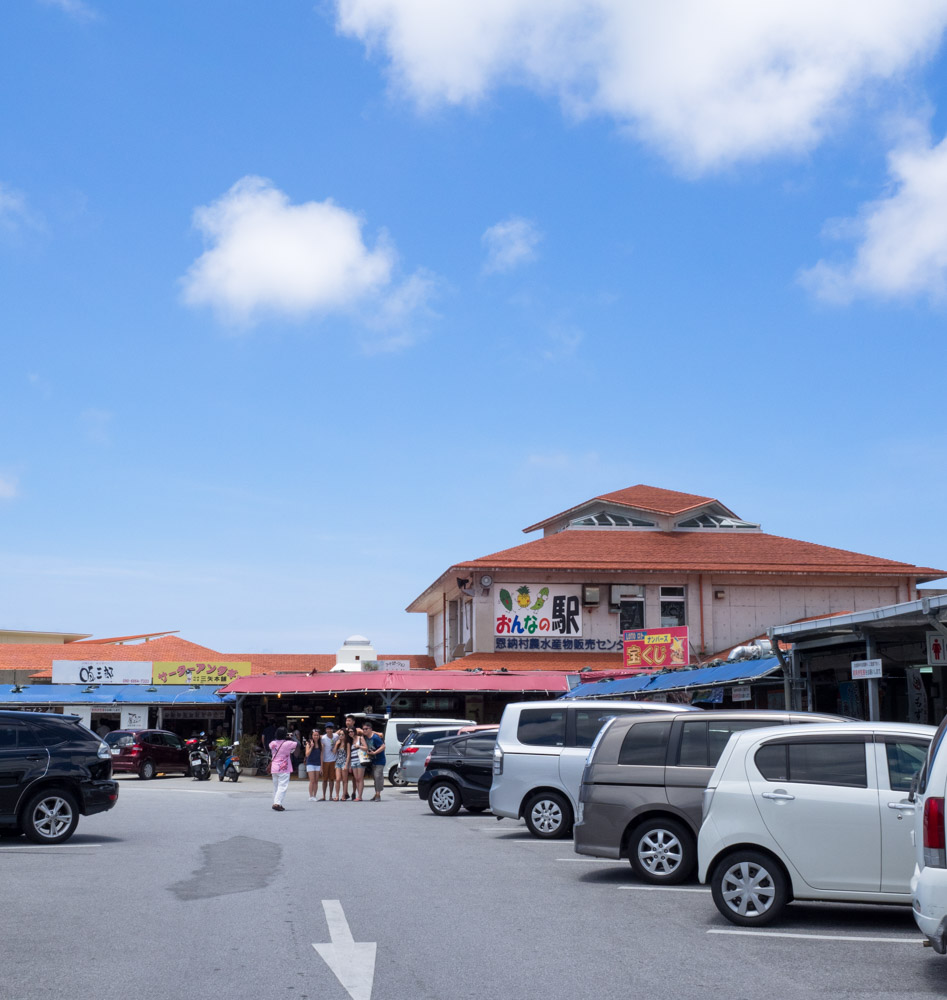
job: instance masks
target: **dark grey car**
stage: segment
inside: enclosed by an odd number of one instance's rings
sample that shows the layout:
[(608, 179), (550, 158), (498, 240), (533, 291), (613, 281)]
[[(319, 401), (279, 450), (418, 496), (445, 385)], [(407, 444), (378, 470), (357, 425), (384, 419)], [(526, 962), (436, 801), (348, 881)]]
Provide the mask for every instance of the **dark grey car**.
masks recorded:
[(637, 875), (645, 881), (660, 884), (678, 884), (693, 872), (697, 860), (696, 839), (701, 822), (702, 794), (732, 733), (774, 725), (840, 721), (839, 717), (805, 712), (738, 710), (679, 715), (667, 718), (626, 716), (614, 719), (603, 730), (589, 756), (580, 791), (579, 821), (573, 827), (576, 853), (612, 859), (627, 858)]

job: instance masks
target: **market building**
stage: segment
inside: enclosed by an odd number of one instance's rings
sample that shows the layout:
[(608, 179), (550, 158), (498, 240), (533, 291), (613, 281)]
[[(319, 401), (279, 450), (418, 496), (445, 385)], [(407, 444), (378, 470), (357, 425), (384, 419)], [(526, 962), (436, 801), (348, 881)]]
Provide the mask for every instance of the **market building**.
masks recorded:
[(524, 528), (524, 533), (543, 532), (536, 540), (448, 567), (406, 610), (427, 617), (428, 652), (439, 667), (495, 669), (616, 669), (622, 667), (622, 638), (625, 631), (687, 626), (689, 641), (673, 663), (641, 665), (657, 667), (698, 664), (777, 625), (825, 615), (856, 611), (916, 599), (918, 584), (944, 577), (946, 571), (764, 533), (760, 524), (745, 520), (717, 499), (641, 485), (594, 497)]

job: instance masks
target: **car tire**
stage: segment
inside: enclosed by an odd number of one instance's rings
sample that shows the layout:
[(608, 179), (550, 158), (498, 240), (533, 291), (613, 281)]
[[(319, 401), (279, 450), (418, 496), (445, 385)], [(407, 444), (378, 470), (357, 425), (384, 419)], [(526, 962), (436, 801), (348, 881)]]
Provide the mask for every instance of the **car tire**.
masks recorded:
[(565, 838), (571, 834), (573, 822), (572, 810), (566, 798), (557, 792), (544, 792), (533, 795), (527, 802), (524, 809), (524, 818), (528, 829), (533, 836), (543, 839), (552, 839)]
[(789, 898), (787, 879), (781, 867), (767, 854), (750, 850), (737, 850), (727, 855), (716, 864), (711, 877), (711, 891), (714, 902), (721, 914), (733, 923), (742, 926), (761, 926), (771, 923), (782, 912)]
[(452, 816), (458, 814), (462, 803), (458, 789), (451, 781), (438, 781), (431, 786), (428, 796), (428, 806), (434, 814), (440, 816)]
[(628, 844), (628, 858), (633, 871), (640, 880), (653, 884), (674, 885), (685, 881), (693, 872), (696, 862), (696, 846), (692, 833), (684, 824), (671, 819), (655, 818), (637, 825), (632, 832)]
[(26, 837), (34, 843), (51, 845), (62, 843), (71, 837), (78, 823), (79, 813), (77, 801), (71, 793), (63, 789), (51, 788), (37, 793), (27, 803), (21, 818), (22, 830)]
[(229, 767), (225, 775), (233, 782), (237, 782), (239, 778), (239, 774), (234, 767)]
[(487, 806), (473, 806), (465, 805), (464, 807), (466, 811), (474, 814), (478, 814), (482, 813), (486, 810)]
[(149, 760), (145, 760), (142, 764), (139, 770), (139, 778), (143, 780), (150, 780), (154, 778), (156, 774), (156, 769), (154, 763)]
[(408, 782), (402, 779), (397, 776), (398, 769), (398, 765), (394, 765), (389, 769), (388, 778), (391, 785), (395, 787), (407, 787)]

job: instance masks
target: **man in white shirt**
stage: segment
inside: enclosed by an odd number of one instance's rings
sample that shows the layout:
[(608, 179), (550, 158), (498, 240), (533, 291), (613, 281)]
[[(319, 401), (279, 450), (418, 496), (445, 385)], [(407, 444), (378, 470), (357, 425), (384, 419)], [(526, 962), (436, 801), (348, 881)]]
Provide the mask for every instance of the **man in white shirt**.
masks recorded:
[(321, 801), (325, 801), (328, 787), (331, 796), (335, 783), (336, 770), (334, 741), (335, 737), (335, 724), (330, 722), (325, 725), (325, 734), (321, 737), (322, 753), (321, 777), (322, 787)]

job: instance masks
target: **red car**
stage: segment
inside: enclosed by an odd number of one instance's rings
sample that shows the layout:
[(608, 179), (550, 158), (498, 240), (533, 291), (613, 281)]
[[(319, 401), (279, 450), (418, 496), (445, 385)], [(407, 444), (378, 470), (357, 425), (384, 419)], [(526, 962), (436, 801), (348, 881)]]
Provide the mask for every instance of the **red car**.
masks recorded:
[(104, 738), (112, 752), (112, 773), (137, 773), (141, 779), (151, 779), (159, 773), (189, 773), (189, 755), (183, 740), (171, 732), (154, 729), (141, 730), (118, 730), (108, 733)]

